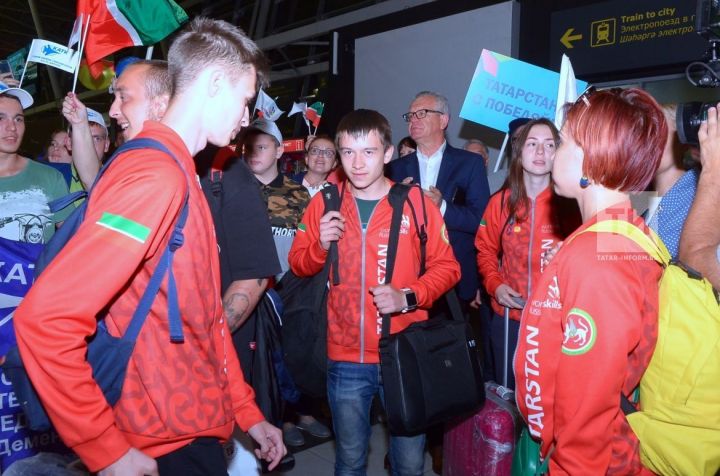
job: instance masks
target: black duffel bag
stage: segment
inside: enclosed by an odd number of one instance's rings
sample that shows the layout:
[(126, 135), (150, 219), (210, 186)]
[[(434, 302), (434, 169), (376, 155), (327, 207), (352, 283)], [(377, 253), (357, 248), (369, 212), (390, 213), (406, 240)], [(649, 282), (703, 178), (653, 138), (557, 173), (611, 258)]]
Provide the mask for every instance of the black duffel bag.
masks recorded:
[[(390, 334), (390, 315), (383, 315), (381, 340), (379, 344), (380, 362), (387, 419), (391, 433), (397, 435), (411, 435), (419, 433), (433, 425), (475, 411), (484, 403), (485, 393), (479, 354), (471, 328), (465, 320), (455, 291), (451, 289), (446, 295), (450, 319), (437, 318), (414, 323), (398, 333)], [(388, 245), (386, 282), (391, 282), (399, 238), (403, 207), (410, 188), (397, 183), (390, 191), (389, 198), (393, 211)], [(418, 226), (414, 208), (413, 217), (421, 239), (421, 258), (420, 275), (425, 271), (424, 254), (426, 236), (424, 226)]]

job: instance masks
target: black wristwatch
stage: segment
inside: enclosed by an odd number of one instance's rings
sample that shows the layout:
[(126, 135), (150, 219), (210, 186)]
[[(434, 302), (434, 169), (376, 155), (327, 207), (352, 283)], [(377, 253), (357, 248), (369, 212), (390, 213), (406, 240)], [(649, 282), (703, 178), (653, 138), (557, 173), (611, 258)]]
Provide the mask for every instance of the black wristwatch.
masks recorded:
[(400, 290), (405, 294), (406, 305), (401, 309), (401, 313), (406, 313), (415, 310), (417, 307), (417, 298), (415, 293), (412, 289), (408, 288), (404, 288)]

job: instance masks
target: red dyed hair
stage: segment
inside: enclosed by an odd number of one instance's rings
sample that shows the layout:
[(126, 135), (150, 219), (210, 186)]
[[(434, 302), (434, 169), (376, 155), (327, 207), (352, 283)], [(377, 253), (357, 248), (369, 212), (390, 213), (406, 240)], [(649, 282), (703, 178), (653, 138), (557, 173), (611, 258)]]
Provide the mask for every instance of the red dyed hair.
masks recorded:
[(607, 188), (624, 192), (643, 191), (651, 181), (660, 162), (667, 138), (667, 125), (663, 111), (656, 101), (645, 91), (633, 88), (623, 90), (615, 88), (611, 90), (598, 91), (579, 100), (568, 109), (564, 126), (565, 130), (584, 152), (583, 172), (586, 177)]

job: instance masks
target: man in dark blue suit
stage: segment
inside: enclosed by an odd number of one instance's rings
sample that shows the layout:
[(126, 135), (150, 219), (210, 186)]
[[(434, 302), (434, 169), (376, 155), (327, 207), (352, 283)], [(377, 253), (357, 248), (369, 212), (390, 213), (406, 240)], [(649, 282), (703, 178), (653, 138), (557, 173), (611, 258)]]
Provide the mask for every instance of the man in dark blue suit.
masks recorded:
[(417, 151), (391, 162), (388, 167), (388, 176), (395, 181), (402, 181), (411, 178), (413, 182), (420, 183), (427, 197), (440, 208), (446, 224), (450, 242), (461, 268), (461, 279), (456, 288), (459, 297), (466, 304), (473, 300), (479, 287), (479, 280), (474, 239), (489, 198), (489, 191), (485, 166), (481, 156), (450, 146), (444, 137), (449, 120), (448, 102), (445, 97), (434, 92), (424, 91), (417, 94), (403, 118), (408, 122), (410, 135), (417, 143)]

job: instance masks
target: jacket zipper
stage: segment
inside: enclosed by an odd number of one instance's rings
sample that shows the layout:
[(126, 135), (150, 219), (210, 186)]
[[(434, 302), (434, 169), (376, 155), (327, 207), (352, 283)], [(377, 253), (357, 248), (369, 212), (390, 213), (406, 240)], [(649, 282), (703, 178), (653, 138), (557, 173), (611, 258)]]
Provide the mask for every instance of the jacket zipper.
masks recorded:
[(527, 293), (524, 299), (529, 299), (531, 294), (532, 284), (532, 256), (534, 236), (535, 211), (536, 205), (536, 199), (531, 199), (531, 212), (530, 233), (530, 237), (528, 249), (528, 276)]
[(353, 201), (358, 218), (358, 222), (361, 230), (361, 276), (360, 299), (360, 349), (359, 362), (364, 364), (365, 338), (365, 307), (366, 285), (366, 230), (370, 228), (370, 223), (377, 207), (382, 199), (377, 202), (369, 218), (365, 230), (362, 226), (362, 220), (358, 206), (354, 196), (353, 197)]

